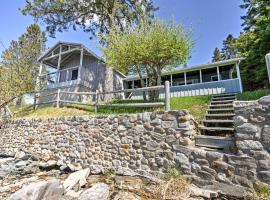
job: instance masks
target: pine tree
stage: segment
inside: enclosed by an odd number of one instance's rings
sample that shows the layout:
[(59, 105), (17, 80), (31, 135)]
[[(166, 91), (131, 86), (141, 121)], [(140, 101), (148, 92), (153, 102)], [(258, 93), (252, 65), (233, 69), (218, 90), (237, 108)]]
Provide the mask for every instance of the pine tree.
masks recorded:
[(26, 0), (26, 6), (22, 9), (22, 13), (31, 15), (37, 20), (44, 22), (47, 30), (53, 37), (57, 31), (61, 32), (72, 28), (75, 30), (81, 27), (84, 31), (92, 36), (107, 34), (117, 26), (123, 32), (127, 26), (136, 24), (140, 21), (142, 17), (153, 18), (153, 12), (158, 9), (153, 4), (153, 0), (114, 0), (79, 0), (70, 0), (66, 1), (62, 0), (52, 0), (48, 1), (40, 0)]
[(233, 36), (232, 34), (229, 34), (226, 39), (226, 40), (223, 41), (223, 46), (221, 52), (221, 54), (222, 60), (226, 60), (231, 59), (236, 57), (236, 53), (237, 53), (234, 47), (234, 45), (236, 41), (236, 40)]
[(237, 42), (236, 46), (239, 50), (241, 56), (245, 56), (246, 58), (245, 62), (243, 62), (241, 66), (243, 73), (243, 79), (245, 88), (251, 90), (267, 86), (269, 85), (265, 60), (265, 55), (270, 52), (270, 17), (269, 0), (243, 0), (243, 4), (239, 7), (247, 11), (246, 15), (241, 17), (245, 21), (242, 25), (244, 31), (239, 38)]
[(18, 41), (12, 41), (9, 47), (3, 52), (2, 57), (2, 61), (0, 85), (0, 94), (1, 98), (0, 107), (1, 103), (11, 101), (16, 98), (19, 98), (27, 92), (35, 89), (36, 82), (36, 78), (38, 74), (39, 70), (39, 65), (37, 62), (38, 58), (41, 54), (45, 47), (44, 46), (46, 39), (45, 33), (41, 31), (40, 27), (36, 24), (31, 24), (27, 29), (26, 33), (19, 37)]
[(216, 47), (213, 54), (212, 61), (213, 62), (218, 62), (222, 60), (221, 54), (219, 48)]

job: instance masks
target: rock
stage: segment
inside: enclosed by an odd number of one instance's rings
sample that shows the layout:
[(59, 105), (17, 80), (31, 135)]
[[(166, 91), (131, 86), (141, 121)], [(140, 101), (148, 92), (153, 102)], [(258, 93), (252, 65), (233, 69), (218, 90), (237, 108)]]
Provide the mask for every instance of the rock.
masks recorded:
[(248, 122), (249, 121), (245, 118), (241, 116), (235, 116), (234, 118), (234, 122), (236, 126), (239, 126), (243, 124)]
[(177, 153), (176, 157), (175, 158), (175, 162), (179, 164), (180, 164), (180, 166), (184, 165), (188, 166), (189, 165), (189, 161), (188, 157), (181, 153)]
[(223, 183), (217, 182), (213, 182), (213, 184), (211, 185), (206, 186), (201, 189), (209, 190), (214, 191), (215, 191), (221, 194), (226, 196), (227, 198), (228, 199), (243, 198), (246, 193), (247, 188), (238, 185)]
[(96, 184), (89, 189), (83, 192), (79, 198), (79, 200), (109, 200), (110, 193), (109, 190), (109, 186), (107, 184), (101, 183), (97, 183), (99, 184)]
[(55, 180), (43, 181), (35, 183), (32, 183), (23, 187), (23, 188), (19, 190), (12, 195), (10, 196), (9, 200), (43, 200), (60, 199), (64, 193), (64, 189), (63, 186), (59, 180), (53, 179)]
[(65, 190), (68, 191), (72, 189), (78, 184), (79, 188), (80, 188), (85, 185), (87, 181), (86, 182), (86, 178), (89, 176), (90, 172), (90, 170), (91, 169), (87, 168), (86, 169), (75, 172), (69, 175), (67, 179), (64, 181), (63, 185)]
[(39, 164), (39, 168), (42, 170), (44, 170), (48, 171), (54, 169), (59, 169), (59, 166), (57, 165), (57, 161), (54, 160), (50, 160), (46, 162), (40, 162)]
[(184, 154), (187, 156), (190, 156), (191, 152), (192, 154), (192, 149), (188, 147), (180, 145), (176, 145), (178, 144), (174, 145), (173, 144), (173, 148), (174, 150)]
[(162, 128), (166, 128), (164, 129), (171, 128), (177, 128), (178, 126), (176, 121), (162, 121), (161, 124)]
[(235, 175), (233, 179), (233, 182), (237, 184), (239, 184), (245, 187), (252, 188), (253, 188), (253, 183), (251, 181), (244, 177)]
[(192, 185), (191, 188), (191, 196), (198, 197), (203, 197), (209, 199), (216, 198), (218, 197), (218, 193), (216, 192), (215, 191), (202, 189), (194, 185)]
[(244, 140), (242, 141), (236, 141), (236, 146), (237, 144), (238, 149), (243, 150), (262, 150), (263, 148), (262, 144), (258, 141), (248, 140)]
[(265, 105), (269, 105), (270, 103), (270, 96), (263, 96), (265, 97), (261, 97), (259, 100), (259, 103)]
[(245, 123), (241, 125), (236, 127), (236, 131), (237, 133), (241, 133), (250, 135), (255, 136), (258, 131), (259, 131), (258, 127), (249, 123)]
[(263, 144), (267, 147), (268, 147), (268, 150), (270, 150), (270, 127), (269, 125), (265, 125), (263, 128), (261, 138), (263, 140), (261, 140)]
[(216, 152), (208, 151), (206, 154), (207, 159), (211, 160), (209, 161), (222, 160), (223, 158), (223, 154), (218, 152)]
[(111, 200), (141, 200), (141, 196), (140, 198), (138, 195), (128, 192), (124, 191), (120, 191), (120, 192), (116, 194), (114, 198)]
[(232, 184), (232, 183), (226, 176), (226, 174), (222, 173), (218, 173), (216, 177), (216, 179), (217, 181), (225, 183)]
[(262, 181), (267, 183), (270, 184), (270, 171), (260, 171), (258, 174), (258, 176)]
[(155, 141), (148, 141), (146, 147), (147, 145), (147, 150), (151, 151), (155, 151), (159, 149), (160, 147), (160, 145)]

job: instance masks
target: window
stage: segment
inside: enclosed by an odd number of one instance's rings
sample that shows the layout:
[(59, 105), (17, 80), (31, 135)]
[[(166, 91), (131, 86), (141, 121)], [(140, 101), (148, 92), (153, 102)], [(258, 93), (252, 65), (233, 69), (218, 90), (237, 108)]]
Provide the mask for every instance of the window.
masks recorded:
[(78, 69), (73, 69), (75, 70), (72, 70), (71, 76), (71, 80), (77, 80), (78, 78)]

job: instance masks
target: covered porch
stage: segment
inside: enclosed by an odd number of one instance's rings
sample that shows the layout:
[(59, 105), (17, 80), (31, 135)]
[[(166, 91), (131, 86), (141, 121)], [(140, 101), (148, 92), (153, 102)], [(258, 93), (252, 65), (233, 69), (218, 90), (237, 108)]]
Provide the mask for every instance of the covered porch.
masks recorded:
[[(179, 69), (172, 71), (168, 72), (164, 72), (162, 76), (162, 85), (166, 81), (170, 81), (170, 88), (171, 96), (174, 97), (190, 96), (207, 95), (227, 93), (240, 93), (243, 91), (240, 70), (239, 65), (243, 57), (234, 59), (197, 66), (186, 68)], [(139, 88), (141, 87), (140, 80), (138, 77), (129, 77), (124, 80), (125, 82), (125, 87), (128, 89)], [(143, 94), (135, 93), (129, 96), (133, 99), (141, 99)], [(147, 76), (143, 77), (145, 83), (145, 87), (149, 86), (148, 85), (148, 81)], [(160, 93), (160, 98), (164, 97), (163, 90)]]

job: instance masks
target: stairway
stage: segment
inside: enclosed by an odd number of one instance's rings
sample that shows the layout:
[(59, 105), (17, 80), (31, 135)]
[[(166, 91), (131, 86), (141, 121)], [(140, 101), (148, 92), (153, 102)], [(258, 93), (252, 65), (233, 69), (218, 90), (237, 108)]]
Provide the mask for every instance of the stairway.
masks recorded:
[(234, 142), (234, 122), (233, 118), (235, 114), (234, 113), (233, 102), (236, 98), (235, 94), (223, 94), (219, 95), (213, 95), (212, 99), (204, 119), (199, 127), (199, 129), (201, 134), (195, 138), (195, 142), (196, 146), (210, 150), (219, 150), (229, 152), (233, 152)]

